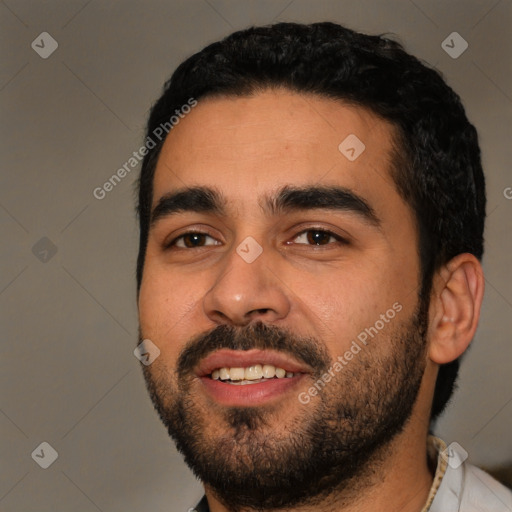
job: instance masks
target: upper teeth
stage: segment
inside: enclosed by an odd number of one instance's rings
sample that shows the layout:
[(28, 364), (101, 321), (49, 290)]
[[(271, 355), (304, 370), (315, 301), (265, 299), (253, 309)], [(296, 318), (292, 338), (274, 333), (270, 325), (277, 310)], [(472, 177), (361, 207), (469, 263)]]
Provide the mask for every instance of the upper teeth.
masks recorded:
[(276, 368), (275, 366), (267, 364), (263, 365), (258, 364), (248, 367), (224, 367), (214, 370), (211, 375), (212, 379), (239, 381), (246, 380), (258, 380), (264, 378), (282, 378), (286, 377), (289, 378), (294, 376), (294, 372), (288, 372), (281, 368)]

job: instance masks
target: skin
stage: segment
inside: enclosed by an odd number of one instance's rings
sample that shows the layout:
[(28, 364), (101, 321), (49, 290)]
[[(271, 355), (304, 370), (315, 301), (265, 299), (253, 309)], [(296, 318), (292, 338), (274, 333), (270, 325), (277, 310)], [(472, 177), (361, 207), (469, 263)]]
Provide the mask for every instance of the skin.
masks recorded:
[[(332, 360), (350, 348), (350, 344), (365, 327), (371, 326), (397, 301), (404, 307), (399, 317), (409, 319), (417, 307), (420, 270), (417, 249), (418, 236), (411, 208), (400, 198), (389, 173), (394, 128), (368, 111), (334, 100), (282, 90), (269, 90), (250, 97), (204, 99), (173, 129), (162, 150), (154, 178), (153, 208), (163, 195), (181, 188), (200, 185), (215, 188), (227, 199), (226, 216), (196, 212), (184, 212), (159, 219), (151, 228), (138, 304), (141, 332), (160, 348), (159, 367), (171, 373), (187, 340), (222, 324), (242, 327), (257, 320), (321, 339)], [(433, 477), (427, 466), (426, 445), (430, 408), (439, 364), (455, 359), (466, 350), (476, 330), (483, 293), (483, 277), (480, 264), (474, 256), (462, 253), (436, 272), (429, 313), (428, 346), (426, 368), (413, 414), (379, 468), (379, 474), (367, 480), (364, 492), (358, 492), (358, 502), (347, 500), (347, 496), (332, 496), (315, 510), (385, 510), (420, 511), (426, 501)], [(263, 198), (284, 186), (331, 185), (343, 186), (364, 198), (380, 219), (379, 228), (352, 212), (312, 209), (277, 215), (262, 211)], [(273, 417), (272, 430), (283, 433), (305, 407), (297, 399), (297, 392), (306, 391), (313, 384), (305, 378), (297, 391), (277, 397), (280, 412)], [(195, 400), (210, 420), (210, 437), (221, 436), (225, 425), (214, 417), (220, 412), (197, 381), (193, 386)], [(163, 249), (165, 243), (193, 229), (208, 234), (202, 247)], [(353, 163), (343, 156), (337, 146), (350, 134), (356, 134), (367, 148)], [(249, 265), (235, 250), (250, 235), (264, 249), (261, 255)], [(305, 229), (327, 230), (350, 241), (343, 245), (334, 238), (321, 247), (308, 242)], [(206, 493), (212, 512), (227, 511), (207, 487)], [(388, 351), (386, 327), (378, 340), (378, 350)]]

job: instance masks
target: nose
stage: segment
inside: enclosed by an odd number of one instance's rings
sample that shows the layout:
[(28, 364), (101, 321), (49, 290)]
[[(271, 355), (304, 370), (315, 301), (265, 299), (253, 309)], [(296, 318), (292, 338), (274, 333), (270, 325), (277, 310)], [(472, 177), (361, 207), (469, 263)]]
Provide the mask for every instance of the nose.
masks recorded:
[(286, 290), (286, 286), (279, 278), (279, 271), (275, 260), (270, 253), (270, 250), (264, 250), (256, 260), (247, 263), (234, 249), (226, 257), (225, 263), (220, 270), (213, 285), (205, 295), (203, 301), (204, 312), (211, 320), (218, 324), (229, 324), (235, 326), (245, 326), (251, 322), (262, 321), (266, 323), (273, 323), (286, 317), (290, 309), (290, 302)]

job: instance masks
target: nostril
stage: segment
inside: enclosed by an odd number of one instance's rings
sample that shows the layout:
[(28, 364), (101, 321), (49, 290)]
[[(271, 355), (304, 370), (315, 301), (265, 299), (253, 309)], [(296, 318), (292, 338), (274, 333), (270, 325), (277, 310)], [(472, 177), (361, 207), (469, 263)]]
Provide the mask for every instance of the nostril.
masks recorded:
[(260, 308), (262, 309), (257, 309), (249, 311), (246, 316), (249, 317), (254, 317), (266, 315), (273, 310), (270, 308)]

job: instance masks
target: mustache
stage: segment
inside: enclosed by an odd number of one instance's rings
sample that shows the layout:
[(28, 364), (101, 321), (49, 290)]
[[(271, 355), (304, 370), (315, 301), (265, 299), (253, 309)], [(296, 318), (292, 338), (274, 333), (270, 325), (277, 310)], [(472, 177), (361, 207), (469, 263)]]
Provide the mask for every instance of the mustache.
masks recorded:
[(289, 330), (266, 324), (259, 321), (240, 328), (236, 328), (230, 325), (220, 325), (208, 332), (200, 335), (190, 340), (181, 352), (177, 362), (176, 370), (179, 378), (183, 378), (192, 372), (201, 360), (217, 350), (224, 349), (247, 351), (251, 349), (273, 350), (287, 353), (298, 360), (308, 365), (320, 375), (326, 372), (329, 365), (330, 359), (324, 346), (313, 338), (294, 335)]

